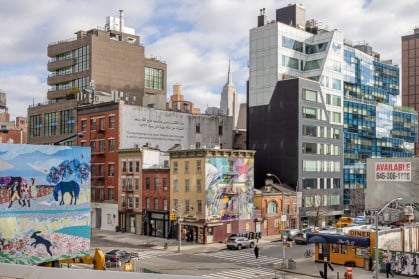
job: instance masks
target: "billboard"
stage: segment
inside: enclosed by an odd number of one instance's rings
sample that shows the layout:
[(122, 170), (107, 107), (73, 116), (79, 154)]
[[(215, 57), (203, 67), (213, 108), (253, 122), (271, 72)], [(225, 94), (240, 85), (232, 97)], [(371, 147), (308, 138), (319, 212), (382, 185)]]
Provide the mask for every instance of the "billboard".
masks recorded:
[(78, 147), (47, 145), (34, 145), (0, 144), (0, 262), (29, 265), (34, 265), (60, 259), (74, 258), (80, 256), (90, 255), (90, 210), (90, 147)]
[(375, 162), (375, 175), (376, 181), (404, 181), (406, 182), (411, 181), (411, 162)]

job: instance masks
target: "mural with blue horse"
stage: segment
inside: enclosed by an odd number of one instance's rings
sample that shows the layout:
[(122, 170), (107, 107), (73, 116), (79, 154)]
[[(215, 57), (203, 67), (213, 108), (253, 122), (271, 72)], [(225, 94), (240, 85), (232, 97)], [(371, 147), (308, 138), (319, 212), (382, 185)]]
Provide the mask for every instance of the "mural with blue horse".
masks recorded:
[(59, 192), (61, 192), (61, 200), (59, 204), (62, 205), (64, 204), (64, 197), (65, 193), (69, 193), (71, 197), (70, 204), (71, 206), (73, 203), (73, 197), (74, 199), (74, 205), (76, 205), (79, 195), (80, 191), (80, 187), (78, 183), (74, 181), (62, 181), (57, 184), (56, 185), (54, 189), (53, 194), (55, 201), (58, 201)]

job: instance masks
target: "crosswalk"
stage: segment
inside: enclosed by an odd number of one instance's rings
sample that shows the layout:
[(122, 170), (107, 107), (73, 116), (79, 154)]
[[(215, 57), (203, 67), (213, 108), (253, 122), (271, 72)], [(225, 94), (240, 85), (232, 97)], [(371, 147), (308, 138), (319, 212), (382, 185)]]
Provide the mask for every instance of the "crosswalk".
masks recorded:
[(142, 251), (138, 251), (138, 256), (140, 260), (149, 258), (153, 258), (163, 256), (167, 256), (178, 255), (178, 253), (171, 252), (167, 251), (159, 250), (140, 250)]
[(260, 255), (257, 260), (253, 254), (253, 253), (238, 251), (223, 250), (215, 253), (206, 253), (202, 255), (220, 258), (226, 261), (229, 261), (240, 264), (253, 265), (257, 266), (268, 265), (275, 266), (280, 265), (282, 261), (281, 259)]
[(268, 279), (275, 278), (277, 274), (274, 273), (276, 272), (272, 269), (265, 268), (259, 267), (253, 267), (255, 268), (250, 268), (236, 269), (225, 271), (214, 273), (203, 275), (201, 276), (204, 277), (220, 278), (235, 279), (248, 279), (253, 278), (264, 279)]

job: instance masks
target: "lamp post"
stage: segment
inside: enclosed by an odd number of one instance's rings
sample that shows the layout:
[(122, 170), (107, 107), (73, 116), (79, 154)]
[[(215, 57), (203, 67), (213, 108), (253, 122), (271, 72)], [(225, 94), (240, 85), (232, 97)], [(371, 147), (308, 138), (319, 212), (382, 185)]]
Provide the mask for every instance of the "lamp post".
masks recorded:
[(378, 233), (378, 217), (387, 207), (393, 203), (393, 202), (402, 200), (401, 196), (388, 202), (382, 209), (378, 211), (375, 217), (375, 242), (376, 246), (375, 253), (375, 279), (378, 279), (379, 271), (378, 273), (379, 266), (379, 262), (378, 243), (378, 238), (379, 240)]
[(181, 227), (181, 223), (183, 220), (183, 214), (181, 214), (180, 209), (186, 206), (184, 205), (179, 205), (175, 208), (171, 210), (176, 213), (177, 213), (178, 217), (178, 240), (179, 238), (178, 247), (178, 252), (182, 251), (181, 250), (181, 242), (182, 238)]
[(281, 187), (281, 221), (282, 225), (281, 232), (281, 238), (283, 242), (283, 263), (285, 266), (285, 260), (286, 262), (285, 255), (285, 248), (284, 237), (284, 233), (285, 221), (283, 216), (287, 216), (284, 213), (284, 193), (282, 183), (280, 179), (275, 175), (271, 173), (267, 173), (266, 176), (269, 177), (273, 177), (277, 179)]

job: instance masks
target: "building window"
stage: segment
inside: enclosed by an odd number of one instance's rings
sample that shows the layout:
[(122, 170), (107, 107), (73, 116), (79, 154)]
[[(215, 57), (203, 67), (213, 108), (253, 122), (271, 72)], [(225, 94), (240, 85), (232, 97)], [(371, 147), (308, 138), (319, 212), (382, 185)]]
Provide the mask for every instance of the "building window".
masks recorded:
[(104, 153), (105, 151), (105, 140), (100, 140), (99, 143), (99, 152)]
[(293, 69), (299, 70), (299, 63), (298, 59), (290, 57), (283, 55), (282, 56), (282, 66), (287, 67)]
[(202, 213), (202, 201), (201, 200), (197, 200), (197, 211), (198, 213)]
[(131, 161), (129, 161), (129, 173), (132, 173), (133, 171), (133, 162)]
[(146, 177), (145, 181), (146, 185), (146, 190), (149, 190), (151, 185), (150, 186), (151, 182), (151, 181), (150, 177)]
[(277, 203), (274, 201), (270, 201), (268, 204), (267, 212), (268, 214), (272, 214), (277, 213)]
[(186, 174), (189, 173), (189, 161), (185, 161), (184, 164), (185, 162), (184, 168), (185, 166), (185, 172)]
[(223, 127), (224, 126), (220, 125), (218, 127), (218, 135), (221, 136), (223, 135)]
[(185, 211), (188, 212), (190, 211), (190, 204), (189, 200), (185, 200)]
[(306, 89), (303, 89), (303, 99), (307, 101), (317, 102), (317, 91), (310, 90)]
[(74, 133), (75, 131), (75, 127), (76, 121), (75, 123), (75, 118), (74, 114), (75, 114), (74, 110), (66, 110), (60, 112), (60, 130), (61, 134), (65, 134)]
[(81, 123), (81, 130), (83, 131), (87, 131), (87, 120), (82, 120)]
[(125, 173), (126, 171), (126, 164), (127, 166), (126, 161), (122, 161), (122, 172)]
[(314, 119), (318, 119), (317, 116), (317, 109), (315, 108), (304, 107), (303, 110), (303, 118)]
[(140, 172), (140, 162), (139, 161), (135, 161), (135, 170), (137, 173)]
[(150, 209), (150, 198), (146, 198), (146, 209)]
[(111, 152), (115, 151), (115, 139), (109, 139), (109, 151)]
[(108, 176), (112, 177), (114, 176), (115, 166), (114, 164), (109, 164), (108, 167)]
[(109, 128), (115, 128), (115, 116), (109, 116)]
[(176, 173), (174, 174), (178, 173), (178, 163), (179, 162), (175, 161), (173, 163), (173, 173)]
[(105, 169), (103, 164), (100, 164), (99, 167), (99, 176), (103, 177), (105, 174)]
[(90, 130), (96, 130), (96, 119), (92, 118), (90, 121)]
[(45, 120), (44, 118), (45, 127), (44, 136), (53, 136), (57, 134), (57, 125), (58, 127), (57, 118), (57, 113), (55, 112), (51, 113), (46, 113), (44, 116)]
[(196, 133), (199, 134), (200, 132), (200, 123), (196, 123)]
[(163, 191), (167, 191), (168, 189), (168, 178), (164, 177), (163, 180)]
[(201, 173), (202, 169), (202, 161), (201, 160), (197, 160), (196, 163), (196, 165), (197, 173)]
[(173, 186), (173, 190), (174, 192), (178, 192), (179, 190), (178, 180), (176, 178), (173, 183), (174, 183)]
[(198, 178), (196, 182), (197, 184), (197, 191), (198, 193), (202, 192), (202, 186), (200, 178), (199, 180)]
[(135, 178), (134, 180), (135, 186), (135, 190), (139, 190), (139, 178)]
[(161, 69), (157, 69), (146, 67), (145, 68), (145, 88), (152, 89), (163, 90), (163, 81), (164, 83), (163, 76), (163, 70)]
[(160, 178), (156, 177), (154, 179), (154, 190), (158, 191), (157, 190), (159, 189), (159, 179)]
[(173, 199), (173, 208), (176, 209), (178, 208), (178, 199)]
[(168, 200), (167, 199), (163, 199), (163, 210), (168, 210)]
[(96, 152), (96, 141), (92, 141), (90, 142), (91, 152)]
[(104, 198), (104, 189), (103, 188), (99, 188), (99, 200), (102, 200), (103, 202)]
[(191, 180), (187, 179), (185, 181), (185, 192), (189, 192), (190, 190), (190, 181)]
[(347, 245), (341, 245), (341, 254), (347, 254)]
[(99, 121), (99, 130), (103, 130), (101, 131), (105, 130), (105, 119), (104, 118), (100, 118)]
[(140, 208), (140, 198), (139, 197), (135, 197), (135, 208)]
[(332, 252), (335, 253), (339, 253), (339, 244), (333, 243), (332, 244)]
[(30, 117), (30, 137), (32, 138), (41, 136), (42, 126), (42, 116), (40, 115), (34, 115)]
[(154, 209), (158, 209), (159, 208), (158, 205), (158, 198), (154, 198)]
[(108, 188), (108, 200), (114, 200), (114, 188)]

